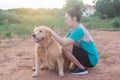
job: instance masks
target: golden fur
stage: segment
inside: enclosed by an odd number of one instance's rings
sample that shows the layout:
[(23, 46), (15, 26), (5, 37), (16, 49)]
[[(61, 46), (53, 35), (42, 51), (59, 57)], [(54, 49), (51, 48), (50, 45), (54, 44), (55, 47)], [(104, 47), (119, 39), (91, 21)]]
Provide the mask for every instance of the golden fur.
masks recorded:
[(64, 76), (64, 69), (68, 69), (69, 65), (70, 65), (70, 61), (66, 58), (65, 57), (63, 54), (62, 47), (54, 38), (52, 35), (52, 30), (50, 28), (43, 26), (39, 26), (41, 27), (36, 27), (34, 30), (34, 37), (36, 41), (35, 49), (36, 61), (36, 69), (33, 75), (33, 77), (34, 77), (38, 76), (39, 68), (40, 66), (40, 69), (43, 69), (47, 67), (48, 69), (53, 70), (58, 70), (59, 76), (62, 77)]

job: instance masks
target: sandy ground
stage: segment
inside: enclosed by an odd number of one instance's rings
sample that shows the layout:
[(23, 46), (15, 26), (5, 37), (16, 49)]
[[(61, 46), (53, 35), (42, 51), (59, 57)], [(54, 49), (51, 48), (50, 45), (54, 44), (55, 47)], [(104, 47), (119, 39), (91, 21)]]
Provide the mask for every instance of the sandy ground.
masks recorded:
[(89, 74), (76, 76), (74, 75), (70, 75), (70, 74), (66, 72), (64, 78), (60, 78), (58, 77), (58, 73), (52, 71), (46, 70), (42, 70), (40, 73), (38, 78), (33, 79), (31, 76), (33, 72), (32, 70), (32, 66), (33, 68), (35, 63), (34, 47), (34, 43), (32, 38), (31, 37), (21, 38), (22, 37), (17, 37), (10, 39), (0, 39), (0, 80), (120, 80), (120, 32), (116, 31), (109, 31), (93, 30), (89, 30), (89, 31), (92, 35), (94, 39), (100, 53), (100, 58), (99, 62), (97, 66), (91, 69), (89, 69)]

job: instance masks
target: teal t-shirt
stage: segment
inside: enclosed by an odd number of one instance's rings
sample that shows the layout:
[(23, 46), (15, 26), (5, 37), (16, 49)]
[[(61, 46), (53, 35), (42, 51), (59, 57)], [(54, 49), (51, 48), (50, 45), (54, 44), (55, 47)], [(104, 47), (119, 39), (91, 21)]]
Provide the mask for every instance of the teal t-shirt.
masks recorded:
[(82, 24), (77, 25), (72, 31), (72, 29), (69, 31), (68, 32), (66, 35), (66, 37), (68, 37), (75, 41), (78, 45), (78, 46), (82, 48), (88, 52), (88, 56), (91, 64), (94, 66), (98, 63), (99, 58), (99, 54), (95, 44), (94, 45), (94, 41), (92, 37), (86, 29)]

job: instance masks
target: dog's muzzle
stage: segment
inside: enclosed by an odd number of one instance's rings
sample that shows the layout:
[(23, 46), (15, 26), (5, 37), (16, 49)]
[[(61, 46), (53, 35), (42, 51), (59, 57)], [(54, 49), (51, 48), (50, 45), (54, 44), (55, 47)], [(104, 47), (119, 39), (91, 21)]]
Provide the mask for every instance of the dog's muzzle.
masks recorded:
[(36, 34), (33, 34), (32, 37), (35, 38), (36, 38)]
[(38, 38), (37, 39), (36, 34), (33, 34), (32, 36), (35, 40), (34, 39), (35, 43), (38, 43), (44, 39), (45, 38)]

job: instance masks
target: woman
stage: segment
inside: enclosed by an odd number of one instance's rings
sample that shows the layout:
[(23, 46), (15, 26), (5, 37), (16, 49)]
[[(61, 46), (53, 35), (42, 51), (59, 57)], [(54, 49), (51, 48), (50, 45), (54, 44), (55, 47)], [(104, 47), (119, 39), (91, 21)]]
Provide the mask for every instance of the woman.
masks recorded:
[(65, 16), (65, 22), (68, 27), (70, 27), (70, 29), (64, 38), (61, 37), (55, 33), (53, 33), (54, 38), (63, 46), (63, 50), (65, 55), (70, 61), (76, 65), (76, 68), (75, 69), (70, 71), (71, 74), (87, 74), (88, 72), (87, 68), (94, 67), (98, 62), (99, 56), (98, 51), (94, 43), (94, 41), (92, 37), (86, 29), (80, 22), (81, 18), (81, 14), (80, 7), (81, 6), (77, 5), (73, 8), (70, 8), (70, 9), (66, 11)]

